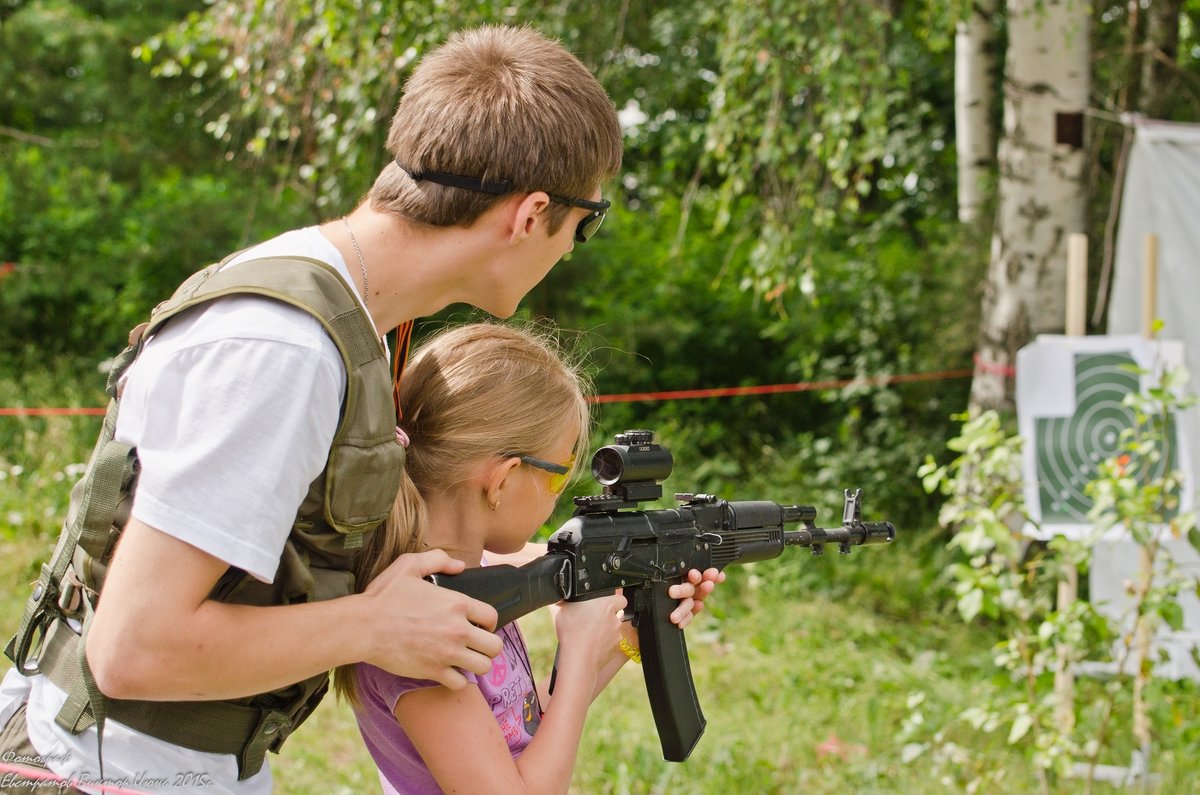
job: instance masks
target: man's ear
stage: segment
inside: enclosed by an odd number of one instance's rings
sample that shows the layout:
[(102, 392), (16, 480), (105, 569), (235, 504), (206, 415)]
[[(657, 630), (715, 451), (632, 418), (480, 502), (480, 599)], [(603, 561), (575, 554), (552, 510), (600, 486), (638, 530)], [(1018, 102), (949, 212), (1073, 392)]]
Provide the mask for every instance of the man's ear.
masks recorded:
[(520, 200), (516, 205), (510, 218), (510, 243), (516, 243), (532, 236), (538, 225), (546, 222), (546, 212), (551, 202), (548, 195), (543, 191), (533, 191)]
[(489, 507), (500, 505), (506, 493), (504, 489), (509, 481), (509, 476), (522, 464), (518, 457), (509, 457), (498, 462), (487, 471), (484, 477), (484, 497)]

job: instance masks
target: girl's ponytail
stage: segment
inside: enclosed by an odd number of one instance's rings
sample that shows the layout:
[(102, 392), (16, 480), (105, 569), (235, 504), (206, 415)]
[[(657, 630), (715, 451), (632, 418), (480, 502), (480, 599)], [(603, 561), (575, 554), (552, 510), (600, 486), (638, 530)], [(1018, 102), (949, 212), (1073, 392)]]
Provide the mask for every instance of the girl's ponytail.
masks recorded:
[[(568, 427), (578, 427), (577, 451), (586, 447), (590, 431), (586, 380), (576, 363), (563, 354), (556, 339), (545, 331), (519, 328), (498, 323), (476, 323), (444, 330), (421, 345), (406, 368), (400, 387), (405, 436), (410, 439), (401, 484), (390, 518), (369, 537), (356, 568), (356, 588), (360, 593), (401, 554), (423, 550), (429, 519), (424, 495), (454, 489), (466, 479), (471, 468), (479, 462), (514, 451), (533, 452)], [(334, 673), (335, 690), (343, 697), (355, 702), (354, 665), (340, 666)]]

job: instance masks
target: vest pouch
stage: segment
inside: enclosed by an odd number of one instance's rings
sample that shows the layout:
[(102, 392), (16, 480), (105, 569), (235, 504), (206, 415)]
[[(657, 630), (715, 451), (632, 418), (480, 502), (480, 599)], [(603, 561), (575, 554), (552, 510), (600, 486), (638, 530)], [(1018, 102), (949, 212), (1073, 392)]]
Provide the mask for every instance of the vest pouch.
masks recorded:
[(92, 605), (97, 603), (100, 586), (104, 581), (119, 532), (128, 524), (133, 499), (132, 494), (125, 494), (121, 499), (117, 506), (112, 526), (112, 537), (106, 546), (107, 554), (103, 557), (94, 557), (87, 553), (82, 544), (76, 548), (73, 560), (74, 569), (81, 584), (91, 596)]
[(270, 606), (308, 601), (313, 589), (312, 578), (302, 557), (290, 539), (285, 542), (281, 554), (280, 561), (272, 582), (264, 582), (239, 568), (231, 567), (223, 574), (209, 594), (209, 598), (220, 602), (257, 606)]
[(330, 567), (312, 559), (308, 553), (297, 548), (296, 544), (288, 540), (274, 584), (280, 589), (280, 595), (289, 602), (316, 602), (348, 596), (354, 593), (355, 576), (352, 571), (344, 568)]
[(377, 528), (390, 513), (399, 488), (404, 460), (404, 450), (395, 440), (394, 426), (387, 428), (384, 442), (379, 439), (343, 441), (332, 449), (325, 477), (325, 487), (327, 519), (339, 533), (361, 534)]
[(263, 604), (262, 601), (243, 602), (240, 595), (246, 586), (258, 581), (239, 567), (229, 567), (221, 576), (207, 597), (214, 601), (229, 603)]

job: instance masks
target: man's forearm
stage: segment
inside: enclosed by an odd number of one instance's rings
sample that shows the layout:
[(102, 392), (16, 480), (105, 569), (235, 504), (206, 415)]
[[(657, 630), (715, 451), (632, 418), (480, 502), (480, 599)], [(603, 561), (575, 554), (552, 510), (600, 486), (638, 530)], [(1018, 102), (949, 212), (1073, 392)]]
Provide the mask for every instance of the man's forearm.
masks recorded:
[(344, 664), (365, 661), (405, 675), (433, 678), (455, 687), (465, 681), (455, 667), (483, 674), (491, 666), (489, 657), (499, 651), (499, 639), (484, 628), (496, 619), (492, 608), (438, 588), (421, 579), (426, 569), (447, 557), (409, 556), (413, 562), (397, 562), (363, 594), (298, 605), (259, 607), (220, 603), (206, 597), (227, 564), (135, 519), (129, 522), (115, 555), (88, 638), (88, 660), (101, 691), (112, 697), (148, 700), (201, 700), (245, 697), (283, 687)]

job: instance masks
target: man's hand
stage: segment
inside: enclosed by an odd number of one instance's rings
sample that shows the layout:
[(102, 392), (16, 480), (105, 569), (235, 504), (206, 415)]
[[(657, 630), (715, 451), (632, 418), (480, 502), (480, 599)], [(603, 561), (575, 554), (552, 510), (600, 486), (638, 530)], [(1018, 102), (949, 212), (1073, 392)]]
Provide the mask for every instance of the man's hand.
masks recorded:
[(456, 592), (424, 581), (425, 576), (436, 573), (458, 574), (465, 566), (439, 549), (425, 552), (402, 555), (369, 585), (362, 596), (370, 600), (374, 631), (378, 631), (374, 653), (364, 661), (399, 675), (434, 680), (452, 689), (462, 688), (467, 682), (462, 670), (481, 675), (491, 670), (492, 658), (502, 651), (502, 640), (492, 632), (498, 619), (495, 608)]
[(430, 572), (459, 572), (463, 565), (440, 551), (402, 556), (362, 594), (311, 603), (265, 607), (216, 602), (207, 597), (228, 564), (188, 544), (134, 519), (129, 522), (117, 547), (87, 641), (87, 659), (102, 692), (113, 698), (152, 700), (199, 700), (239, 698), (280, 688), (346, 664), (366, 661), (401, 675), (433, 679), (453, 688), (466, 684), (461, 670), (485, 673), (503, 644), (491, 631), (497, 616), (492, 607), (421, 580)]

